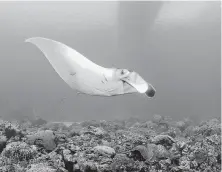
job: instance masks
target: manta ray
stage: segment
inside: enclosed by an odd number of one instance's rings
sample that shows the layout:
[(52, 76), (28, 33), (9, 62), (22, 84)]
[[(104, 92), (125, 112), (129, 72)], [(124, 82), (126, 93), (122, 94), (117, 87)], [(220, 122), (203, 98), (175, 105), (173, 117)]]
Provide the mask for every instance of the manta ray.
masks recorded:
[(138, 93), (145, 94), (149, 97), (154, 97), (156, 91), (152, 85), (144, 80), (139, 74), (134, 71), (126, 69), (114, 68), (106, 68), (96, 64), (72, 48), (60, 42), (46, 38), (38, 37), (34, 37), (26, 40), (25, 41), (33, 44), (38, 47), (47, 59), (51, 65), (61, 78), (73, 89), (80, 93), (86, 94), (94, 96), (108, 96), (108, 97), (127, 94), (132, 93)]

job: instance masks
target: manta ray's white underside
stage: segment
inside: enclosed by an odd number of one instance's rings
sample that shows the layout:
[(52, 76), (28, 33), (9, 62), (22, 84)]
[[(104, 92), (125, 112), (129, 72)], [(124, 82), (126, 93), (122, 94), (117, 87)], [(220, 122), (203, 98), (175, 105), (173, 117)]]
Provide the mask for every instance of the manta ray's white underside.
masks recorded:
[(124, 88), (126, 84), (124, 86), (123, 82), (129, 84), (140, 93), (145, 93), (148, 89), (148, 85), (145, 81), (140, 83), (135, 83), (128, 79), (130, 78), (125, 78), (121, 80), (115, 77), (115, 70), (111, 68), (105, 68), (94, 63), (73, 49), (64, 44), (47, 38), (36, 37), (34, 38), (30, 38), (25, 41), (29, 42), (37, 46), (41, 50), (52, 66), (61, 78), (72, 88), (82, 93), (93, 95), (98, 95), (109, 96), (113, 95), (124, 94)]

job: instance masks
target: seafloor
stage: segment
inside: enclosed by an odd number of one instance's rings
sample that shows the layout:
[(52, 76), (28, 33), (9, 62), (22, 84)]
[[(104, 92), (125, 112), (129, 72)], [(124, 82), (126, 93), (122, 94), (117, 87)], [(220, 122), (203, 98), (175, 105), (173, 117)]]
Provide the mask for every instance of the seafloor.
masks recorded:
[(168, 118), (157, 115), (155, 115), (152, 120), (140, 120), (135, 118), (131, 118), (126, 120), (104, 121), (87, 121), (79, 123), (74, 123), (68, 126), (64, 123), (54, 123), (39, 119), (32, 120), (26, 119), (12, 122), (0, 120), (0, 172), (200, 172), (221, 172), (221, 123), (220, 119), (212, 119), (195, 125), (189, 120), (178, 121), (176, 122)]

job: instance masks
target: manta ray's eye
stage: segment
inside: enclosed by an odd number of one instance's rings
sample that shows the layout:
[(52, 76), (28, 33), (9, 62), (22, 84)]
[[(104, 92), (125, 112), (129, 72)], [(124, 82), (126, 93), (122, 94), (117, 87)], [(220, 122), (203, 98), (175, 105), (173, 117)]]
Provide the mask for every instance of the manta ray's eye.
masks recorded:
[(130, 72), (126, 69), (122, 69), (120, 73), (121, 75), (125, 75), (129, 73)]
[(130, 72), (126, 69), (117, 69), (116, 74), (117, 77), (121, 79), (121, 78), (125, 78), (128, 74)]

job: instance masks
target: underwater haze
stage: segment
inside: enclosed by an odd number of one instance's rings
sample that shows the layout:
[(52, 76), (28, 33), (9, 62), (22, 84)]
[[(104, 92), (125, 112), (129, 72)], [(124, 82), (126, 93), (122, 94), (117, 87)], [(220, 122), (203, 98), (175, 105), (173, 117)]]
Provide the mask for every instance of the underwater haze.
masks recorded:
[[(197, 121), (207, 120), (221, 115), (221, 5), (220, 1), (208, 2), (182, 2), (160, 1), (158, 2), (0, 2), (0, 114), (6, 118), (21, 118), (25, 116), (38, 116), (51, 121), (81, 121), (93, 119), (104, 120), (122, 119), (131, 117), (148, 118), (156, 114), (170, 117), (176, 120), (187, 118)], [(158, 91), (152, 100), (141, 94), (132, 94), (123, 96), (105, 97), (96, 97), (78, 94), (73, 90), (61, 79), (41, 52), (34, 45), (24, 42), (27, 38), (39, 36), (49, 38), (63, 43), (73, 48), (94, 62), (105, 67), (115, 67), (135, 70)]]

